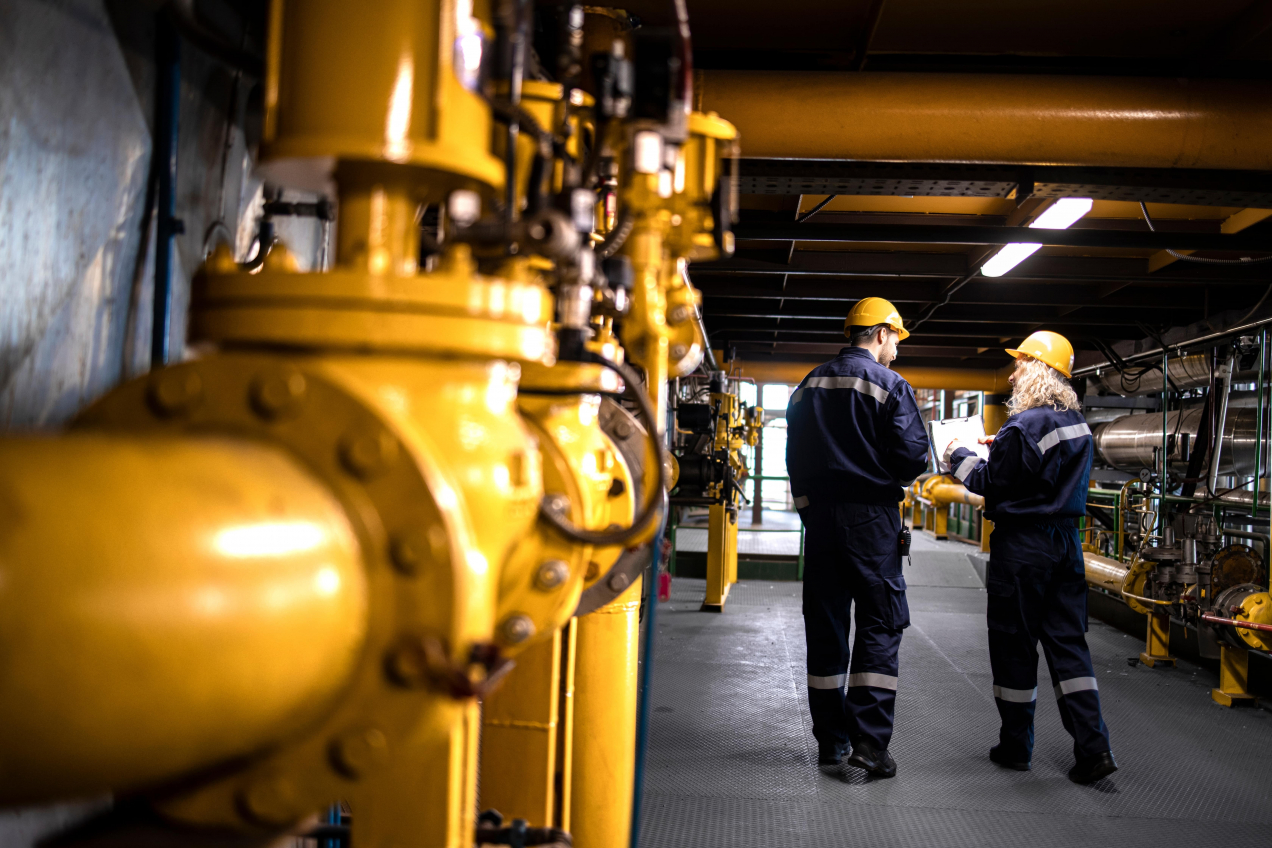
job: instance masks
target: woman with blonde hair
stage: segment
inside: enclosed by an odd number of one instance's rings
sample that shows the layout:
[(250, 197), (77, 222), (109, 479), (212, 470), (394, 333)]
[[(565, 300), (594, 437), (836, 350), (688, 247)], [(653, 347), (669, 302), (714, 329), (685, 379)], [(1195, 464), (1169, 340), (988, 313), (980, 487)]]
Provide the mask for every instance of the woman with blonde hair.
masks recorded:
[(1022, 771), (1030, 769), (1037, 690), (1037, 648), (1041, 640), (1064, 727), (1074, 739), (1075, 764), (1068, 778), (1086, 785), (1107, 776), (1117, 769), (1101, 712), (1097, 683), (1086, 640), (1087, 592), (1076, 520), (1084, 515), (1093, 453), (1092, 434), (1080, 411), (1080, 402), (1070, 384), (1074, 349), (1062, 335), (1041, 330), (1007, 353), (1016, 358), (1007, 421), (992, 439), (987, 462), (956, 441), (946, 449), (943, 459), (968, 490), (985, 496), (985, 515), (994, 522), (987, 576), (989, 645), (994, 695), (1001, 720), (999, 743), (990, 750), (990, 759), (1001, 766)]

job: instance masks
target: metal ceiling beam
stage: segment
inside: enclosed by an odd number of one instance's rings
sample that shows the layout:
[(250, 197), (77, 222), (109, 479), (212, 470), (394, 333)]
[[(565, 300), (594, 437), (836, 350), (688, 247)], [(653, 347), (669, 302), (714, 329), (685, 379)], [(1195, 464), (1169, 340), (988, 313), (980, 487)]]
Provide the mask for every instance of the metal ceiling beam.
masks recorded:
[[(1020, 338), (1027, 334), (1021, 329), (1029, 325), (1017, 323), (1006, 326), (987, 327), (957, 323), (949, 325), (933, 320), (924, 325), (923, 329), (910, 335), (918, 343), (940, 344), (955, 343), (981, 347), (999, 346), (1004, 338)], [(714, 343), (725, 335), (732, 337), (739, 334), (763, 334), (762, 338), (772, 339), (786, 337), (796, 340), (820, 340), (828, 342), (843, 340), (842, 331), (805, 325), (793, 320), (780, 325), (759, 322), (753, 319), (723, 319), (706, 327)], [(1046, 323), (1049, 328), (1066, 335), (1073, 334), (1072, 342), (1078, 345), (1078, 335), (1120, 340), (1141, 340), (1144, 336), (1143, 329), (1128, 325), (1092, 327), (1059, 320)], [(976, 332), (968, 331), (980, 327)]]
[(744, 158), (738, 162), (738, 184), (740, 193), (773, 195), (824, 194), (877, 196), (1006, 198), (1023, 183), (1033, 183), (1031, 197), (1089, 197), (1099, 200), (1137, 201), (1215, 206), (1272, 207), (1272, 174), (1262, 171), (1166, 168), (1109, 168), (1039, 165), (1032, 166), (952, 163), (845, 161), (824, 159), (776, 159)]
[(737, 240), (820, 242), (897, 243), (968, 245), (1002, 245), (1021, 241), (1051, 246), (1163, 250), (1168, 249), (1272, 253), (1272, 234), (1248, 231), (1229, 235), (1209, 233), (1170, 233), (1138, 231), (1071, 229), (1065, 230), (943, 225), (912, 226), (875, 224), (867, 225), (847, 225), (816, 223), (749, 222), (745, 217), (733, 228)]
[[(895, 304), (928, 303), (935, 299), (940, 285), (929, 281), (883, 281), (791, 279), (783, 285), (776, 281), (767, 282), (733, 278), (714, 278), (699, 274), (693, 280), (709, 304), (779, 301), (832, 304), (834, 309), (842, 309), (863, 297), (882, 292)], [(957, 302), (961, 304), (1081, 308), (1091, 306), (1116, 309), (1201, 309), (1205, 302), (1205, 293), (1194, 288), (1156, 287), (1148, 298), (1144, 292), (1127, 287), (1100, 299), (1098, 285), (1075, 283), (1027, 284), (981, 280), (973, 280), (960, 289)], [(1211, 309), (1218, 312), (1229, 301), (1239, 305), (1249, 299), (1231, 287), (1211, 290)]]
[[(773, 276), (870, 277), (956, 278), (969, 271), (967, 255), (960, 253), (833, 251), (796, 250), (786, 262), (789, 249), (769, 250), (753, 248), (741, 248), (734, 258), (692, 264), (689, 271), (696, 281), (699, 274), (716, 276), (735, 275)], [(1035, 254), (999, 280), (1051, 282), (1080, 279), (1090, 282), (1122, 283), (1127, 282), (1192, 284), (1221, 283), (1267, 285), (1267, 269), (1263, 266), (1212, 266), (1190, 263), (1179, 263), (1148, 274), (1142, 258), (1064, 256)]]

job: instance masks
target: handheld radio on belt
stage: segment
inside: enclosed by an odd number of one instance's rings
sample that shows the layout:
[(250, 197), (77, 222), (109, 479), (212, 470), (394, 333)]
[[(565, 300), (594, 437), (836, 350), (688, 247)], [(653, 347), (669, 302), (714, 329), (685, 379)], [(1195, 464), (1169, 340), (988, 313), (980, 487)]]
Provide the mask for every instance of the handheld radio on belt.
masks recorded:
[(910, 560), (910, 552), (912, 537), (910, 529), (902, 525), (898, 539), (898, 550), (899, 556), (903, 557), (907, 560), (907, 564), (913, 564)]

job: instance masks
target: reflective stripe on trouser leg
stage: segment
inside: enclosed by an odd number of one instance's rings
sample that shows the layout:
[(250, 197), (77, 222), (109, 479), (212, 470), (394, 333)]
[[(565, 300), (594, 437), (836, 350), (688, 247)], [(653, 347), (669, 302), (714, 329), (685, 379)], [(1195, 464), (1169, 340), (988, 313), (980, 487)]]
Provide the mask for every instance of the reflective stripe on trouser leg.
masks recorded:
[(1052, 602), (1046, 610), (1041, 622), (1040, 641), (1049, 666), (1063, 726), (1074, 739), (1074, 757), (1083, 758), (1111, 750), (1108, 729), (1102, 718), (1098, 686), (1085, 636), (1087, 588), (1075, 561), (1080, 555), (1074, 542), (1067, 553), (1074, 561), (1074, 577), (1056, 586)]
[(1085, 758), (1110, 750), (1108, 731), (1102, 717), (1097, 683), (1094, 677), (1080, 677), (1061, 680), (1054, 688), (1063, 726), (1074, 739), (1074, 753), (1076, 758)]
[(842, 744), (848, 741), (853, 732), (844, 705), (844, 689), (849, 661), (849, 611), (852, 599), (842, 575), (835, 549), (835, 529), (832, 517), (824, 507), (813, 506), (803, 511), (806, 529), (803, 610), (807, 651), (808, 701), (814, 736), (822, 744)]
[(1023, 633), (1010, 633), (1000, 630), (988, 630), (990, 656), (994, 682), (993, 693), (1001, 722), (999, 741), (1003, 754), (1012, 761), (1027, 762), (1031, 759), (1034, 742), (1034, 722), (1037, 692), (1036, 682), (1037, 654), (1032, 650), (1030, 637)]

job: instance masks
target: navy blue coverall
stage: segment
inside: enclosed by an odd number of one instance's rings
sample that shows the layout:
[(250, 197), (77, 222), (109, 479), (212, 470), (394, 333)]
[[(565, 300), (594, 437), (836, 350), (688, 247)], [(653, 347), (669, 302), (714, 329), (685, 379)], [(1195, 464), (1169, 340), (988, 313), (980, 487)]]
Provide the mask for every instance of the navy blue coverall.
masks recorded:
[(994, 696), (1001, 717), (1000, 750), (1010, 761), (1029, 762), (1034, 744), (1033, 724), (1037, 693), (1037, 644), (1041, 641), (1064, 726), (1074, 740), (1074, 754), (1080, 759), (1110, 751), (1109, 735), (1101, 714), (1097, 683), (1085, 635), (1087, 627), (1087, 591), (1076, 519), (1084, 515), (1093, 453), (1091, 431), (1080, 413), (1042, 406), (1013, 415), (998, 432), (985, 462), (963, 446), (952, 452), (950, 466), (968, 490), (985, 496), (985, 515), (994, 522), (987, 576), (989, 644)]
[[(903, 629), (910, 624), (899, 550), (900, 519), (898, 506), (904, 487), (927, 468), (929, 440), (910, 385), (862, 348), (847, 347), (835, 359), (813, 370), (792, 394), (788, 410), (787, 466), (796, 507), (806, 528), (803, 594), (809, 699), (814, 735), (822, 745), (867, 740), (880, 750), (886, 749), (892, 734), (898, 671), (897, 656)], [(852, 652), (848, 644), (850, 608), (855, 601), (856, 634)]]

